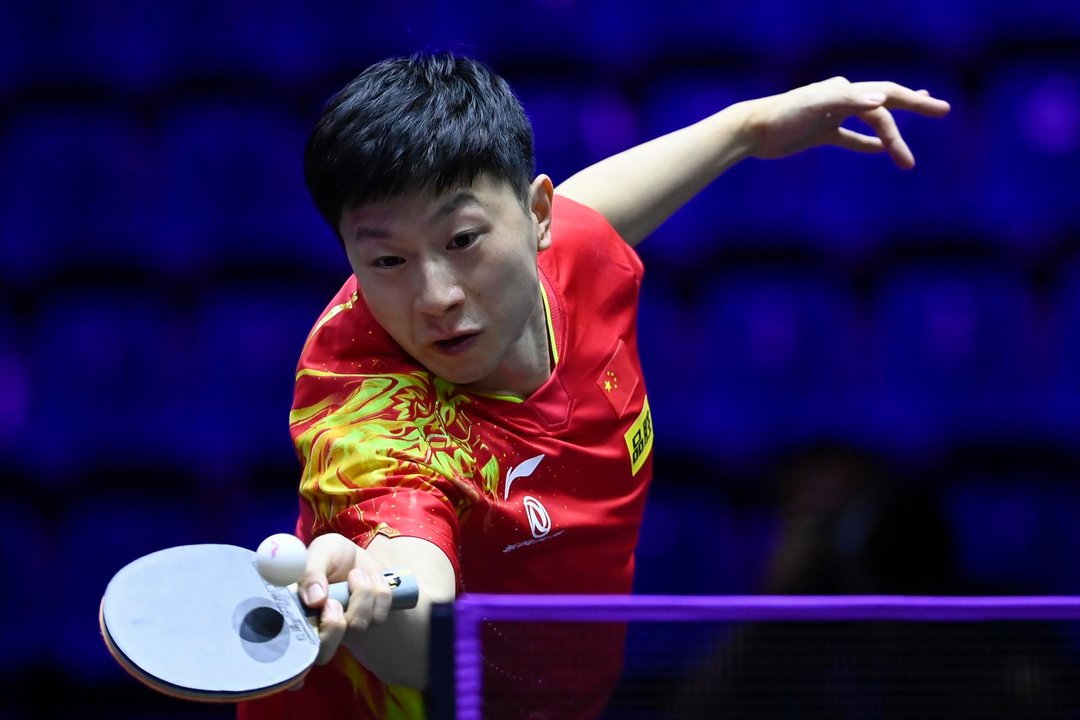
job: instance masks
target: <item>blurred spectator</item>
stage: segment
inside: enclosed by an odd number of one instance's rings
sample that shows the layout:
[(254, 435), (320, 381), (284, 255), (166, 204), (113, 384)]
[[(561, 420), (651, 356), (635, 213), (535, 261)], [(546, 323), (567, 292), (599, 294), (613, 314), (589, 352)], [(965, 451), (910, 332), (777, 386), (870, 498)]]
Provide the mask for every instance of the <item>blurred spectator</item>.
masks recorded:
[(961, 590), (950, 528), (933, 490), (909, 481), (898, 487), (884, 461), (869, 452), (838, 442), (824, 442), (800, 450), (779, 462), (772, 481), (781, 523), (762, 592), (782, 594), (953, 594)]
[[(794, 621), (747, 623), (736, 626), (675, 692), (671, 710), (672, 718), (1072, 718), (1080, 708), (1076, 660), (1065, 652), (1064, 624), (1029, 622)], [(841, 443), (825, 443), (801, 450), (779, 463), (774, 477), (781, 528), (763, 587), (764, 593), (790, 595), (939, 595), (964, 593), (966, 587), (954, 555), (950, 528), (932, 489), (895, 481), (875, 455)]]

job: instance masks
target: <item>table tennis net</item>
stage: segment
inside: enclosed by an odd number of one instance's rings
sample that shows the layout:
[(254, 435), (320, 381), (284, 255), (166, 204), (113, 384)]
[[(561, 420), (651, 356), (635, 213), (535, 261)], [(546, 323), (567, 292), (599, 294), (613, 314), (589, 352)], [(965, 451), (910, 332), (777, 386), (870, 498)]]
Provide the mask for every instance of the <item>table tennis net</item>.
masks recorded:
[(473, 596), (460, 599), (454, 609), (453, 715), (458, 720), (526, 718), (598, 718), (602, 720), (701, 718), (870, 718), (1080, 718), (1080, 599), (1072, 598), (723, 597)]

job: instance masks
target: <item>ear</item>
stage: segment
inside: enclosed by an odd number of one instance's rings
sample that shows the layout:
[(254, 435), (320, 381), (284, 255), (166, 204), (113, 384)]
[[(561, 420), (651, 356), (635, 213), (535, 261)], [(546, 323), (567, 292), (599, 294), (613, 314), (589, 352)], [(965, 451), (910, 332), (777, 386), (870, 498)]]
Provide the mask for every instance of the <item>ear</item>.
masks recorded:
[(551, 227), (553, 196), (553, 183), (547, 175), (539, 174), (531, 184), (529, 194), (529, 207), (535, 230), (538, 250), (546, 250), (551, 244)]

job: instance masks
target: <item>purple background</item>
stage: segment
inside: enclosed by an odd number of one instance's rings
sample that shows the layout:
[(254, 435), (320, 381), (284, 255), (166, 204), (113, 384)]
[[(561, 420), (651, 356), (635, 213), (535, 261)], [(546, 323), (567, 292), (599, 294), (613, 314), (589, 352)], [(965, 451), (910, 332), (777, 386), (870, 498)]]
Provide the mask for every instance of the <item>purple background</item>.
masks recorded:
[(309, 325), (348, 273), (343, 255), (308, 201), (299, 171), (303, 140), (324, 101), (367, 64), (390, 54), (447, 47), (485, 59), (517, 89), (536, 126), (539, 168), (559, 181), (586, 164), (742, 100), (838, 75), (923, 86), (954, 104), (946, 121), (897, 117), (919, 163), (912, 173), (899, 172), (888, 160), (823, 149), (779, 162), (747, 161), (716, 182), (640, 247), (648, 268), (641, 315), (642, 356), (656, 425), (656, 480), (639, 555), (638, 591), (657, 594), (856, 593), (1076, 594), (1080, 588), (1080, 451), (1080, 5), (1072, 0), (861, 2), (493, 2), (36, 2), (0, 4), (0, 464), (5, 490), (0, 509), (10, 567), (3, 603), (9, 628), (1, 675), (8, 698), (38, 677), (59, 691), (33, 697), (39, 710), (96, 704), (108, 715), (202, 712), (139, 692), (108, 656), (94, 626), (98, 600), (111, 574), (140, 554), (193, 541), (251, 546), (292, 524), (297, 467), (286, 429), (293, 368)]

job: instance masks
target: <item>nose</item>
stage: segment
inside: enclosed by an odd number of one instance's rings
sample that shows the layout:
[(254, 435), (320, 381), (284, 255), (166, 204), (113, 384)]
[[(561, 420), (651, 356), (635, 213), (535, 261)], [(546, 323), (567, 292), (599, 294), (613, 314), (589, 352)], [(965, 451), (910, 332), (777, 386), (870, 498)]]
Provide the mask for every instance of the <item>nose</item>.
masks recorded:
[(426, 315), (439, 317), (461, 305), (465, 299), (465, 292), (455, 270), (447, 261), (440, 259), (430, 259), (423, 263), (417, 278), (418, 285), (415, 295), (415, 304), (418, 311)]

